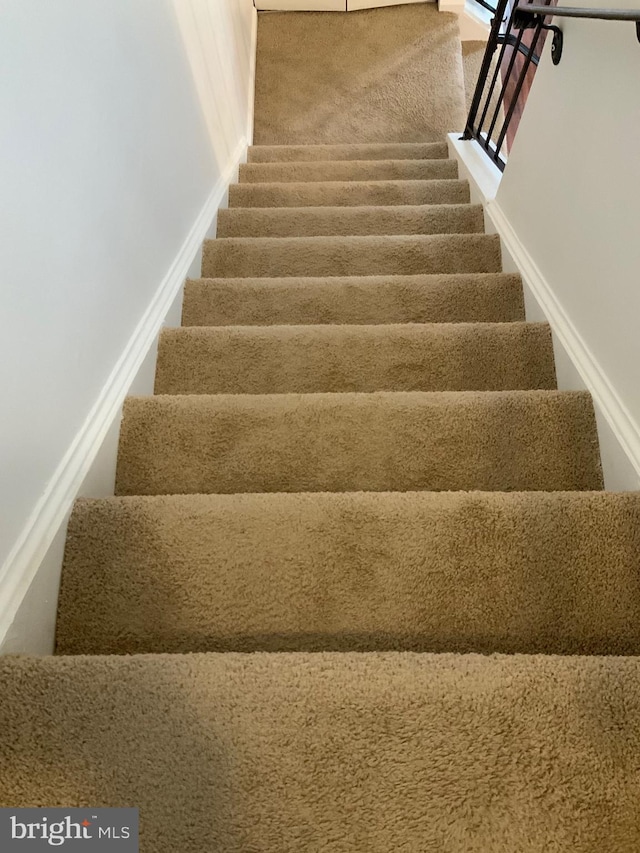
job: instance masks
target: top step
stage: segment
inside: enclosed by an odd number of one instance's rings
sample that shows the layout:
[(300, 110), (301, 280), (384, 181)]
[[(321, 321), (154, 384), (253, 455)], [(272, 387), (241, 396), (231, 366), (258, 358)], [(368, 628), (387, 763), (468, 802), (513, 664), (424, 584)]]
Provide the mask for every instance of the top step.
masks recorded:
[(437, 143), (348, 144), (328, 145), (278, 145), (250, 146), (248, 152), (248, 163), (299, 161), (356, 160), (444, 159), (448, 157), (447, 143)]

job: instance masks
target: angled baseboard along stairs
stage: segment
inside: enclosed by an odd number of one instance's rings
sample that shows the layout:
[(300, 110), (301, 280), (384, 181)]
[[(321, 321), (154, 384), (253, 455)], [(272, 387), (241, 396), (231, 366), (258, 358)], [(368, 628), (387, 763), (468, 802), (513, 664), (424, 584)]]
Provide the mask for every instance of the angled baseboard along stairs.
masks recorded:
[(115, 498), (78, 501), (70, 523), (59, 608), (56, 656), (0, 659), (0, 799), (3, 805), (136, 806), (141, 810), (142, 851), (249, 853), (435, 851), (629, 853), (640, 846), (640, 593), (638, 578), (640, 495), (604, 492), (592, 401), (587, 393), (557, 391), (551, 336), (547, 325), (525, 322), (521, 281), (502, 271), (498, 238), (483, 234), (483, 221), (443, 144), (256, 146), (220, 216), (218, 237), (204, 245), (203, 277), (186, 285), (182, 327), (162, 332), (154, 396), (128, 399), (122, 423)]

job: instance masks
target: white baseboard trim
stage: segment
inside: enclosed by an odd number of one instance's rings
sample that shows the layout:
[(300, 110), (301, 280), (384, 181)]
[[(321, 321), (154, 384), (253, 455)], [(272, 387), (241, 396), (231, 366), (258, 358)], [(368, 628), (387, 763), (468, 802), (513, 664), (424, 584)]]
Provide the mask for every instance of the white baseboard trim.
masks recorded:
[(480, 203), (485, 204), (495, 198), (502, 178), (502, 173), (494, 163), (489, 159), (477, 140), (461, 140), (461, 133), (450, 133), (447, 137), (449, 156), (458, 161), (460, 178), (468, 180), (469, 184), (472, 203)]
[[(495, 199), (487, 202), (486, 213), (500, 237), (504, 248), (521, 274), (526, 287), (531, 293), (551, 327), (554, 336), (566, 353), (586, 388), (591, 393), (596, 411), (604, 420), (611, 435), (620, 447), (632, 470), (620, 476), (620, 465), (618, 464), (614, 482), (609, 485), (613, 488), (637, 488), (640, 481), (640, 426), (634, 419), (593, 353), (558, 300), (551, 286), (525, 247), (498, 203)], [(600, 433), (605, 479), (607, 479), (606, 456), (611, 455), (603, 445), (604, 436)]]
[(0, 647), (4, 643), (20, 607), (54, 540), (58, 539), (76, 498), (99, 453), (108, 434), (118, 420), (123, 403), (143, 363), (152, 349), (168, 314), (188, 274), (190, 266), (198, 253), (219, 207), (223, 204), (229, 185), (236, 177), (239, 162), (246, 156), (247, 141), (243, 138), (238, 144), (228, 167), (216, 182), (172, 264), (101, 391), (98, 398), (30, 516), (18, 540), (0, 569)]
[(248, 145), (252, 145), (254, 136), (254, 120), (255, 92), (257, 53), (258, 25), (258, 13), (254, 6), (250, 42), (250, 48), (251, 54), (250, 58), (249, 79), (249, 90), (247, 94), (247, 117), (246, 124)]

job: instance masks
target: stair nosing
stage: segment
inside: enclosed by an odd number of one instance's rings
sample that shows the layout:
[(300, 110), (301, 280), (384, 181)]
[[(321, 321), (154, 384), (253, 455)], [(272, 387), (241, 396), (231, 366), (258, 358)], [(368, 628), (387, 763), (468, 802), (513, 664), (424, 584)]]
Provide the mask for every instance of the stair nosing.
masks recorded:
[(491, 390), (481, 391), (475, 390), (453, 391), (386, 391), (307, 392), (253, 393), (187, 394), (164, 394), (130, 395), (125, 399), (125, 406), (131, 402), (162, 403), (173, 400), (183, 400), (202, 405), (209, 401), (235, 401), (244, 400), (254, 402), (288, 398), (302, 400), (319, 399), (334, 400), (339, 399), (343, 401), (350, 399), (381, 398), (397, 399), (405, 397), (440, 400), (458, 398), (472, 399), (481, 396), (485, 401), (498, 398), (533, 396), (549, 398), (554, 397), (562, 397), (566, 399), (592, 399), (590, 392), (586, 390), (536, 389), (513, 389), (511, 390)]
[(550, 329), (549, 321), (535, 321), (519, 320), (517, 321), (489, 321), (431, 322), (417, 322), (413, 321), (403, 322), (358, 324), (354, 323), (313, 323), (307, 324), (297, 323), (287, 324), (283, 323), (267, 324), (233, 324), (222, 327), (213, 325), (205, 326), (196, 326), (182, 325), (174, 327), (164, 327), (161, 331), (161, 336), (170, 336), (197, 329), (204, 335), (208, 329), (213, 333), (232, 332), (236, 330), (250, 331), (255, 334), (261, 330), (294, 330), (306, 331), (332, 329), (344, 333), (357, 330), (360, 335), (367, 328), (384, 329), (396, 331), (408, 328), (413, 330), (417, 328), (424, 329), (445, 330), (449, 327), (457, 329), (468, 327), (474, 330), (481, 328), (502, 329), (508, 327), (510, 331), (517, 327), (537, 329)]

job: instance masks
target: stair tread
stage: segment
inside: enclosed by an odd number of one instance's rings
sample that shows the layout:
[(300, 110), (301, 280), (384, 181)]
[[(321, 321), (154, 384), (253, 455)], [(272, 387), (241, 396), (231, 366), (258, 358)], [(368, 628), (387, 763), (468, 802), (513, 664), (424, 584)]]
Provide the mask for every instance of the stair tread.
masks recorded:
[(496, 235), (464, 234), (287, 237), (231, 237), (206, 240), (203, 249), (202, 270), (203, 276), (229, 277), (258, 276), (344, 275), (488, 272), (498, 272), (501, 268), (500, 238)]
[(71, 517), (61, 593), (57, 637), (59, 653), (128, 654), (143, 652), (389, 650), (571, 654), (638, 654), (640, 650), (640, 596), (636, 581), (640, 568), (640, 493), (576, 492), (440, 492), (370, 493), (362, 492), (131, 497), (79, 501)]
[(640, 795), (637, 756), (640, 750), (640, 659), (627, 657), (435, 655), (403, 653), (166, 655), (56, 658), (0, 658), (0, 791), (4, 803), (42, 803), (52, 806), (107, 806), (136, 805), (144, 817), (144, 849), (158, 852), (215, 850), (226, 853), (255, 848), (265, 853), (291, 853), (331, 846), (333, 853), (350, 853), (354, 850), (436, 849), (455, 832), (455, 850), (538, 850), (631, 851), (637, 847), (637, 805)]
[(267, 182), (336, 181), (449, 179), (458, 177), (458, 161), (440, 158), (432, 160), (421, 159), (417, 160), (402, 159), (398, 160), (355, 160), (297, 161), (241, 164), (239, 168), (239, 183)]
[(379, 159), (432, 159), (448, 157), (448, 147), (445, 141), (436, 143), (365, 143), (310, 145), (266, 145), (250, 146), (248, 150), (248, 162), (278, 162), (295, 160), (306, 161), (314, 160)]
[(464, 392), (402, 392), (254, 395), (199, 395), (128, 398), (121, 429), (116, 490), (118, 494), (304, 491), (382, 491), (482, 489), (493, 490), (586, 490), (603, 488), (593, 408), (590, 396), (584, 392), (530, 391)]
[(470, 201), (469, 181), (457, 179), (435, 179), (429, 180), (392, 180), (301, 182), (248, 183), (231, 185), (229, 189), (229, 207), (293, 207), (331, 205), (369, 205), (465, 203)]
[(365, 236), (371, 234), (379, 235), (478, 232), (485, 231), (482, 205), (461, 204), (453, 205), (442, 204), (438, 205), (403, 205), (381, 206), (274, 208), (230, 208), (219, 211), (217, 223), (217, 237), (268, 236), (325, 236), (342, 235)]
[(525, 317), (522, 284), (519, 276), (505, 273), (423, 275), (242, 278), (207, 278), (187, 280), (183, 308), (183, 325), (301, 324), (332, 323), (453, 322), (477, 321), (494, 322), (522, 321)]
[(551, 333), (547, 324), (520, 323), (467, 324), (331, 325), (215, 327), (186, 327), (163, 330), (159, 341), (155, 394), (278, 393), (291, 392), (497, 390), (556, 387)]

